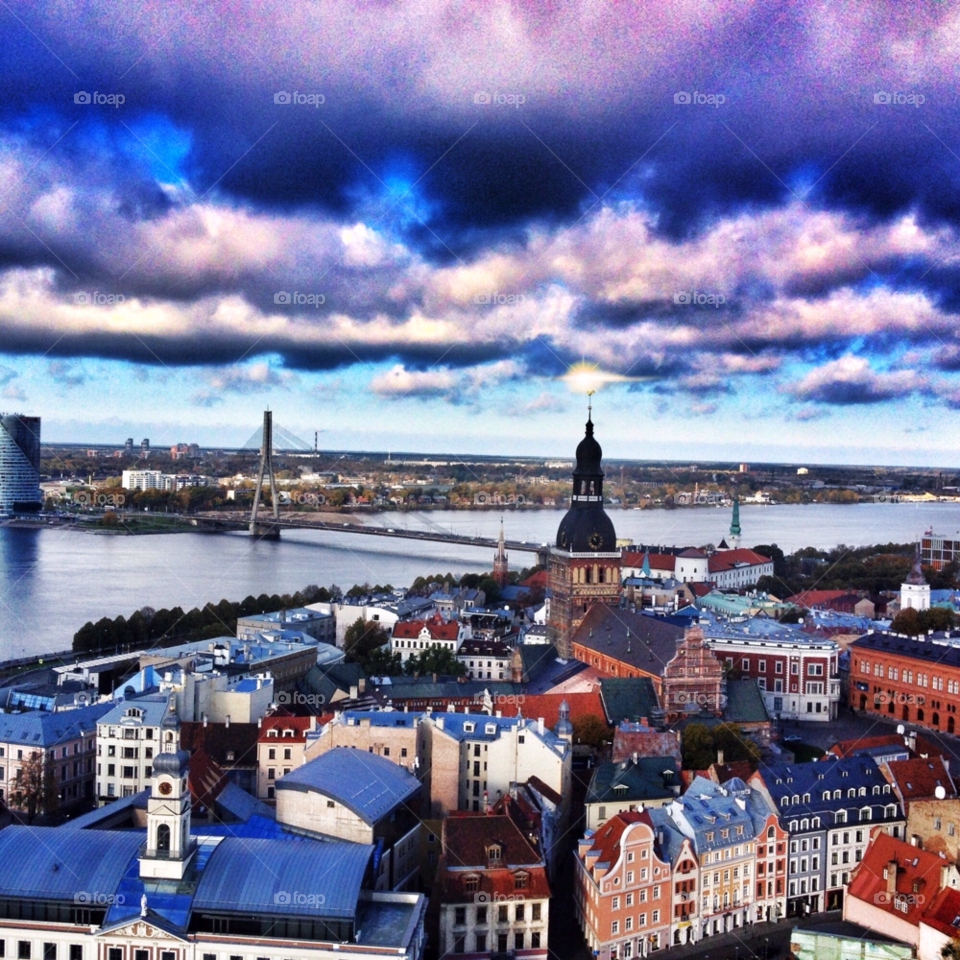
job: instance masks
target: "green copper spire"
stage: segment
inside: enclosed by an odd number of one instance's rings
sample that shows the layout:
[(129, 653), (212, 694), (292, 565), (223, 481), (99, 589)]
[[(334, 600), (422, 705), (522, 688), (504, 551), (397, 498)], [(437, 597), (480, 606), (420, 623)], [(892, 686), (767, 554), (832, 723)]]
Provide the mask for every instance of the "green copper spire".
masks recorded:
[(740, 536), (741, 532), (739, 517), (739, 497), (735, 493), (733, 501), (733, 509), (732, 520), (729, 533), (730, 532), (731, 536)]

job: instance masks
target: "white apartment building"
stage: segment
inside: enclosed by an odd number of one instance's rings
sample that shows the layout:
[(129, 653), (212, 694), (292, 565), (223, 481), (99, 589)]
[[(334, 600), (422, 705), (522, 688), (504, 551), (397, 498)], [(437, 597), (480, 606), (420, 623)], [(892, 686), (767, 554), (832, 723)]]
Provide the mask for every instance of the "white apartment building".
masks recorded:
[(171, 711), (172, 694), (155, 694), (119, 702), (115, 707), (101, 717), (97, 725), (97, 759), (96, 794), (102, 804), (146, 789), (150, 782), (154, 757), (159, 750), (159, 727)]

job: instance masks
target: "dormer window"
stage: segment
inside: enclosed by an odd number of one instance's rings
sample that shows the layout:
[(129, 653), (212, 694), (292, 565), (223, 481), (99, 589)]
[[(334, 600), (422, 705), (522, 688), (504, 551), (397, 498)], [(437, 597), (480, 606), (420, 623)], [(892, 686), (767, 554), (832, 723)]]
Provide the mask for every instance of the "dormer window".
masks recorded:
[(465, 877), (464, 886), (466, 892), (476, 892), (479, 888), (479, 877), (476, 875)]
[(514, 875), (514, 889), (526, 889), (528, 882), (528, 874), (524, 872), (519, 872)]
[(471, 722), (466, 722), (463, 727), (465, 733), (470, 733), (474, 732), (475, 728), (475, 724)]
[(487, 857), (488, 861), (493, 862), (498, 862), (501, 860), (502, 850), (502, 846), (498, 843), (493, 843), (486, 847)]
[(274, 737), (274, 738), (278, 736), (278, 732), (276, 728), (272, 728), (268, 730), (267, 735), (269, 737)]
[(283, 737), (295, 737), (295, 732), (293, 729), (285, 728), (283, 731)]

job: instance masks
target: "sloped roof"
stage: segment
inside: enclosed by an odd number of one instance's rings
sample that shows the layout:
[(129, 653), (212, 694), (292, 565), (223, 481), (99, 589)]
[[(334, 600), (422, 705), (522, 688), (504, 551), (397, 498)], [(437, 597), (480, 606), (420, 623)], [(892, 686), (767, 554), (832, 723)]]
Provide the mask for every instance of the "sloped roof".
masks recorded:
[(841, 589), (828, 590), (823, 589), (821, 590), (807, 590), (787, 598), (787, 601), (800, 606), (808, 607), (828, 602), (835, 599), (845, 596), (849, 591)]
[[(281, 741), (288, 743), (304, 742), (307, 730), (311, 728), (314, 717), (282, 716), (273, 715), (262, 720), (258, 736), (260, 742), (268, 741), (272, 744)], [(293, 730), (293, 735), (283, 735), (286, 730)], [(275, 731), (271, 737), (270, 731)]]
[(420, 789), (421, 783), (404, 768), (379, 755), (346, 747), (335, 747), (285, 775), (276, 784), (277, 791), (286, 790), (315, 791), (341, 803), (370, 825), (412, 796)]
[[(936, 855), (879, 831), (874, 834), (849, 885), (847, 895), (865, 902), (894, 915), (899, 919), (916, 926), (924, 909), (924, 904), (934, 897), (940, 886), (940, 867), (948, 862)], [(895, 907), (895, 897), (887, 894), (888, 880), (883, 876), (888, 864), (895, 860), (897, 864), (895, 892), (905, 896), (901, 903), (905, 910)]]
[[(228, 837), (218, 844), (201, 876), (193, 901), (193, 910), (252, 915), (276, 914), (283, 915), (297, 914), (335, 918), (353, 918), (363, 880), (373, 849), (371, 845), (342, 842), (317, 843)], [(313, 902), (299, 903), (290, 895), (301, 890), (314, 898)]]
[(937, 787), (943, 787), (946, 797), (956, 797), (957, 791), (941, 757), (937, 757), (887, 761), (886, 766), (903, 801), (917, 798), (934, 797)]
[(144, 836), (139, 832), (88, 830), (12, 825), (0, 831), (0, 863), (5, 864), (0, 874), (0, 897), (8, 896), (20, 899), (58, 900), (74, 903), (76, 894), (82, 891), (101, 893), (108, 896), (115, 892), (131, 860), (137, 854)]
[[(182, 721), (180, 726), (181, 748), (191, 752), (202, 747), (208, 757), (224, 768), (257, 766), (257, 743), (258, 725), (254, 723), (232, 723), (228, 726), (224, 723), (207, 723)], [(232, 752), (233, 759), (227, 759)]]
[(923, 914), (922, 922), (934, 928), (952, 939), (960, 936), (960, 926), (957, 922), (960, 917), (960, 890), (948, 887), (944, 887)]
[(392, 636), (396, 638), (418, 638), (422, 630), (426, 627), (432, 640), (456, 640), (459, 632), (459, 624), (456, 620), (446, 621), (432, 618), (429, 620), (421, 620), (399, 621), (394, 624)]
[(645, 823), (653, 829), (653, 824), (649, 812), (644, 810), (621, 812), (612, 817), (593, 833), (591, 846), (587, 850), (588, 855), (597, 857), (595, 866), (609, 868), (614, 864), (619, 855), (619, 848), (621, 839), (625, 831), (635, 823)]
[(770, 563), (770, 559), (749, 548), (739, 548), (716, 552), (714, 556), (721, 561), (733, 565), (738, 565), (742, 564), (755, 565)]
[(659, 710), (659, 704), (653, 682), (649, 677), (625, 678), (603, 677), (600, 682), (600, 696), (608, 725), (618, 725), (625, 720), (631, 722), (639, 722), (643, 717), (650, 719), (654, 712)]
[(581, 645), (596, 652), (628, 664), (651, 675), (662, 675), (663, 667), (675, 656), (677, 643), (683, 635), (683, 629), (663, 619), (598, 603), (591, 608), (572, 638), (572, 643)]
[[(617, 762), (609, 761), (602, 762), (594, 768), (586, 795), (585, 803), (599, 803), (623, 801), (634, 801), (639, 802), (668, 799), (676, 796), (672, 786), (680, 783), (675, 762), (671, 757), (639, 757), (635, 762), (632, 758)], [(668, 780), (666, 770), (670, 773)]]
[(732, 680), (728, 679), (726, 685), (727, 701), (723, 708), (722, 714), (725, 721), (740, 723), (757, 723), (768, 722), (770, 718), (765, 703), (764, 698), (755, 679), (748, 679)]
[(29, 747), (44, 748), (76, 739), (86, 734), (96, 733), (96, 724), (113, 707), (109, 702), (52, 713), (38, 710), (11, 714), (0, 714), (0, 742), (17, 744)]
[(543, 718), (547, 727), (554, 728), (559, 720), (558, 711), (561, 704), (565, 699), (570, 709), (569, 720), (573, 720), (583, 716), (593, 714), (604, 720), (604, 710), (598, 690), (588, 692), (556, 694), (524, 695), (519, 707), (521, 715), (532, 720)]

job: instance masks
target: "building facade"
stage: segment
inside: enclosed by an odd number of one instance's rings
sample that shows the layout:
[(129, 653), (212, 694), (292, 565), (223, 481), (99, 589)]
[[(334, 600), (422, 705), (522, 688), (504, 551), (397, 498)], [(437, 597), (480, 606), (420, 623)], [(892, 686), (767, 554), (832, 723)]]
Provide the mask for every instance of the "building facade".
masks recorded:
[(835, 641), (798, 634), (765, 638), (727, 635), (722, 624), (707, 626), (708, 645), (727, 671), (737, 671), (742, 677), (756, 680), (764, 696), (767, 711), (773, 718), (827, 722), (836, 719), (840, 700), (840, 679), (838, 669), (839, 648)]
[(172, 695), (156, 694), (120, 702), (101, 717), (97, 724), (97, 766), (96, 791), (99, 801), (103, 803), (141, 792), (149, 786), (153, 773), (153, 762), (159, 747), (159, 727), (172, 711)]
[(41, 418), (15, 414), (0, 414), (0, 512), (35, 512), (40, 510), (42, 503), (39, 481)]

